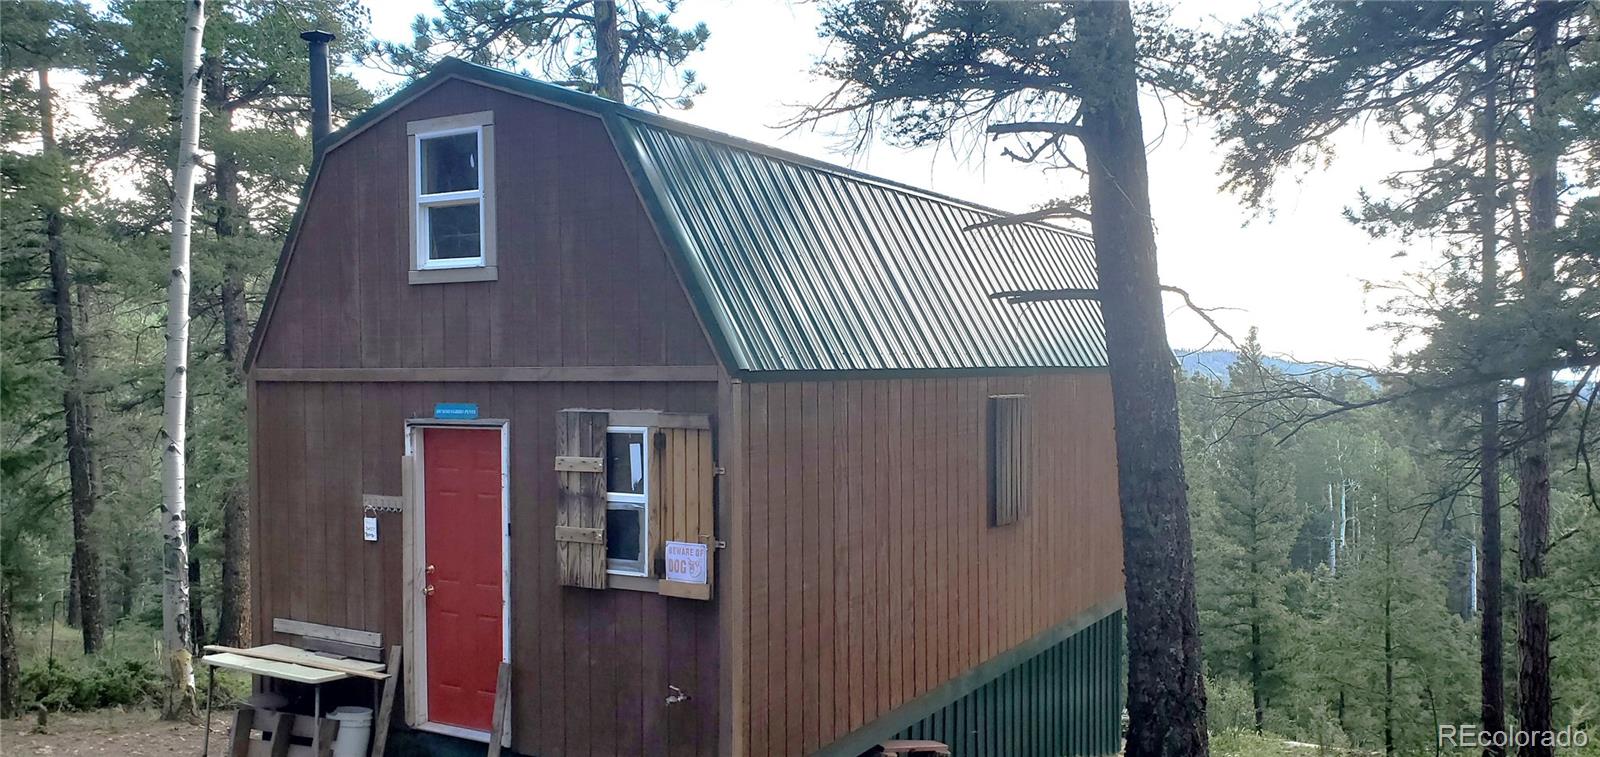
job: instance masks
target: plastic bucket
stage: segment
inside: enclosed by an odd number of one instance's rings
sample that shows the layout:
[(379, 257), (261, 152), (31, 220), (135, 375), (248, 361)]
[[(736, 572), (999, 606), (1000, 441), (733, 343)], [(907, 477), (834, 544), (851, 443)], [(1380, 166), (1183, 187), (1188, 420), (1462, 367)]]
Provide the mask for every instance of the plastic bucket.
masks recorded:
[(366, 757), (372, 732), (373, 712), (369, 707), (341, 706), (327, 713), (326, 717), (339, 722), (339, 728), (333, 744), (332, 755), (336, 757)]

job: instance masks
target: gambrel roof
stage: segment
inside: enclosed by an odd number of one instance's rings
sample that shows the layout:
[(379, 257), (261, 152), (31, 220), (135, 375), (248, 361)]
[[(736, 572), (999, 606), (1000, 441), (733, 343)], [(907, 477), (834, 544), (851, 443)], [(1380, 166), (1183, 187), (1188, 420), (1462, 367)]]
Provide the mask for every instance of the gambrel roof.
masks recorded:
[(461, 79), (601, 117), (726, 368), (735, 375), (780, 373), (996, 371), (1104, 367), (1104, 328), (1098, 302), (1082, 299), (1011, 305), (989, 297), (1000, 290), (1097, 289), (1092, 242), (1086, 237), (1044, 223), (970, 227), (1004, 215), (999, 211), (768, 147), (512, 73), (447, 58), (425, 76), (357, 118), (318, 145), (319, 156), (443, 81)]

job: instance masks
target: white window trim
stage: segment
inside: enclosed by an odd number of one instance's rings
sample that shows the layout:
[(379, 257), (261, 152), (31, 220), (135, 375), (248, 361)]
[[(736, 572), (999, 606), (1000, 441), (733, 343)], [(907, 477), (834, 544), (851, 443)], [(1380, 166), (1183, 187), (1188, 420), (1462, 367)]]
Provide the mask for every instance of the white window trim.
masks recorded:
[[(406, 154), (412, 176), (408, 188), (409, 218), (408, 283), (418, 285), (494, 281), (498, 279), (494, 115), (492, 111), (481, 111), (406, 122)], [(478, 189), (471, 191), (421, 195), (421, 139), (473, 132), (478, 134)], [(479, 203), (480, 253), (477, 258), (428, 260), (426, 208), (474, 201)]]
[[(486, 257), (485, 204), (486, 206), (484, 131), (482, 125), (416, 133), (413, 147), (415, 169), (414, 176), (413, 207), (418, 231), (415, 250), (417, 270), (430, 270), (481, 267), (487, 264)], [(423, 147), (426, 140), (461, 135), (472, 134), (475, 138), (476, 189), (470, 190), (425, 194), (423, 185), (424, 159)], [(430, 259), (429, 254), (430, 233), (428, 209), (436, 207), (448, 207), (476, 202), (479, 212), (479, 248), (477, 257), (470, 258)]]
[[(651, 545), (649, 493), (651, 484), (650, 480), (651, 434), (649, 428), (636, 426), (607, 426), (607, 453), (609, 457), (609, 436), (614, 433), (623, 434), (639, 434), (641, 438), (641, 464), (642, 470), (641, 483), (644, 494), (611, 492), (608, 484), (605, 494), (607, 511), (614, 509), (637, 509), (641, 515), (640, 539), (641, 543), (641, 567), (636, 569), (613, 567), (617, 562), (607, 558), (607, 573), (613, 575), (649, 577), (652, 559)], [(626, 506), (613, 508), (613, 503)]]

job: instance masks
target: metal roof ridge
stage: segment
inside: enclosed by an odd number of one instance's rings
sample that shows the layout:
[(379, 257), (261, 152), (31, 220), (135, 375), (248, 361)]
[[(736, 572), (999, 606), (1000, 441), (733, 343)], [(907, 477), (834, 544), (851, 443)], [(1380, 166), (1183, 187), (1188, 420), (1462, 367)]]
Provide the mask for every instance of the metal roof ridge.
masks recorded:
[[(693, 138), (702, 139), (740, 150), (853, 180), (866, 182), (1002, 218), (1019, 214), (940, 192), (868, 173), (852, 168), (621, 103), (521, 74), (446, 56), (426, 75), (373, 108), (372, 111), (388, 110), (389, 102), (413, 87), (439, 74), (441, 80), (453, 75), (469, 79), (515, 79), (511, 83), (538, 90), (564, 104), (600, 115), (609, 114)], [(1041, 221), (1030, 221), (1016, 225), (1029, 226), (1092, 242), (1092, 235)], [(345, 129), (328, 137), (329, 144), (336, 144)]]
[[(629, 112), (618, 112), (619, 116), (677, 133), (683, 136), (702, 139), (769, 158), (853, 180), (879, 185), (892, 190), (914, 194), (939, 202), (957, 206), (1001, 218), (1021, 214), (981, 204), (977, 202), (891, 179), (727, 133), (627, 106), (619, 106)], [(1040, 221), (1028, 221), (1017, 225), (1030, 226), (1092, 242), (1092, 235)]]

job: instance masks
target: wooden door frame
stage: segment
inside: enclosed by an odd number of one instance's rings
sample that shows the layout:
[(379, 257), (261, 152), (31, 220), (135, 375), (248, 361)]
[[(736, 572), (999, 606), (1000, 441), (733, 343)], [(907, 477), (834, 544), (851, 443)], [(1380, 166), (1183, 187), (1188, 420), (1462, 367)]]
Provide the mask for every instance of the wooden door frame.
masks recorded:
[[(406, 696), (406, 724), (411, 728), (487, 743), (490, 739), (490, 733), (427, 720), (427, 682), (426, 603), (418, 600), (426, 583), (425, 562), (426, 523), (425, 516), (426, 499), (423, 430), (430, 428), (466, 428), (499, 431), (501, 452), (502, 662), (511, 662), (511, 603), (509, 466), (510, 462), (510, 421), (505, 419), (482, 419), (462, 421), (417, 418), (407, 420), (405, 431), (405, 455), (402, 472), (406, 519), (403, 559), (404, 565), (404, 641), (409, 658), (403, 672)], [(512, 724), (508, 722), (503, 730), (508, 740)]]

